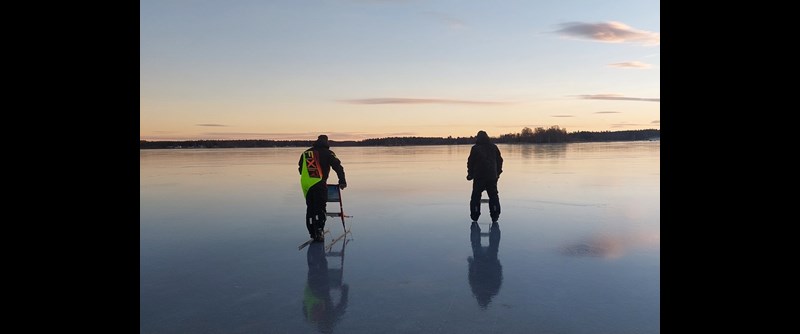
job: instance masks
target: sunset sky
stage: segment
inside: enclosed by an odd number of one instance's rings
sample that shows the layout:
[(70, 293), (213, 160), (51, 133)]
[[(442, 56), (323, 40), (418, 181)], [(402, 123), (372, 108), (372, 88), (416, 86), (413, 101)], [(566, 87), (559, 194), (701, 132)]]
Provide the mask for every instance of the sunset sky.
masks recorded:
[(140, 140), (248, 139), (310, 140), (323, 133), (335, 141), (401, 136), (468, 137), (483, 129), (492, 137), (532, 128), (557, 126), (570, 132), (660, 129), (660, 2), (651, 0), (492, 0), (179, 0), (140, 0)]

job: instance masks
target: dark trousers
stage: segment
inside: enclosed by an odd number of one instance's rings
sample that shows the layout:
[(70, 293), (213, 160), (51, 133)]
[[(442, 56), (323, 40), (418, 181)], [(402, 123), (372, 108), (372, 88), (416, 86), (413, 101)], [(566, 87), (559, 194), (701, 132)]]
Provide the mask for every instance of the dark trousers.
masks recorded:
[(306, 226), (310, 235), (313, 235), (316, 229), (324, 229), (326, 220), (327, 190), (327, 186), (325, 182), (318, 182), (309, 189), (306, 196), (306, 203), (307, 207), (306, 214)]
[(470, 216), (473, 221), (477, 221), (481, 213), (480, 209), (481, 207), (481, 196), (483, 191), (486, 191), (489, 199), (489, 208), (492, 221), (496, 221), (499, 217), (500, 213), (500, 205), (497, 187), (497, 179), (479, 179), (477, 178), (473, 180), (473, 185), (470, 203)]

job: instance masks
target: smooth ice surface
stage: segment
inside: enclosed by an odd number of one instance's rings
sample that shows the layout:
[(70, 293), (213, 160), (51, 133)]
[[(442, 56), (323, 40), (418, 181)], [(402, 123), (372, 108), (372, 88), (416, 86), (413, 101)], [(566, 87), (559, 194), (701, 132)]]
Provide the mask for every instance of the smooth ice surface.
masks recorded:
[[(347, 226), (352, 233), (328, 249), (317, 243), (298, 251), (298, 246), (308, 238), (304, 225), (305, 206), (296, 165), (303, 148), (140, 150), (140, 333), (488, 333), (660, 333), (660, 142), (656, 141), (522, 145), (499, 145), (505, 161), (498, 187), (502, 210), (498, 231), (491, 232), (487, 203), (476, 230), (469, 218), (470, 181), (465, 180), (469, 146), (331, 147), (344, 164), (349, 186), (341, 193)], [(341, 219), (328, 217), (326, 245), (343, 233)], [(338, 211), (338, 203), (328, 203), (328, 211)], [(335, 173), (328, 183), (336, 183)]]

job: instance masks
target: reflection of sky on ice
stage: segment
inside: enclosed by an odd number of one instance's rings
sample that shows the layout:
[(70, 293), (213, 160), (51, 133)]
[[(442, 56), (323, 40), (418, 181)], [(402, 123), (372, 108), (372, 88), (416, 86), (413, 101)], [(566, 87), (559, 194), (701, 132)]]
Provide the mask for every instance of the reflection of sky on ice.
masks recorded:
[[(468, 208), (471, 183), (465, 180), (469, 146), (363, 147), (332, 147), (346, 168), (348, 188), (341, 192), (350, 233), (344, 257), (327, 257), (329, 268), (341, 267), (341, 281), (349, 287), (347, 307), (331, 329), (338, 333), (484, 332), (659, 333), (660, 239), (660, 142), (631, 142), (544, 145), (500, 145), (505, 161), (499, 187), (502, 209), (497, 256), (503, 282), (484, 309), (473, 292), (476, 276), (470, 281), (470, 260), (474, 255)], [(142, 333), (213, 332), (240, 333), (254, 332), (301, 333), (318, 331), (303, 314), (304, 293), (310, 268), (307, 263), (308, 249), (296, 249), (307, 237), (303, 221), (305, 209), (296, 165), (302, 148), (261, 148), (255, 149), (183, 150), (144, 150), (140, 156), (140, 304)], [(327, 218), (332, 238), (342, 234), (341, 219)], [(329, 289), (333, 301), (341, 300), (340, 283)], [(488, 210), (478, 223), (483, 232), (489, 232)], [(483, 235), (481, 247), (489, 247), (489, 237)], [(338, 203), (328, 203), (330, 211), (338, 211)]]

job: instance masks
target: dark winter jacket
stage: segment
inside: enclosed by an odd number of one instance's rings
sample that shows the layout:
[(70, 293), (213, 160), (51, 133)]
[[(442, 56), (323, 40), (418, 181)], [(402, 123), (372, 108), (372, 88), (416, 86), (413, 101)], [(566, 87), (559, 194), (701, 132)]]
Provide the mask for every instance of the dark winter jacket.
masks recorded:
[(467, 163), (467, 173), (470, 179), (498, 179), (502, 171), (503, 159), (499, 149), (494, 143), (490, 142), (488, 135), (484, 131), (480, 131), (476, 137), (476, 143), (472, 146)]
[[(307, 151), (314, 151), (322, 171), (322, 180), (320, 181), (327, 183), (331, 168), (336, 172), (338, 178), (339, 184), (345, 184), (346, 186), (345, 172), (340, 160), (337, 157), (334, 152), (329, 149), (329, 144), (326, 136), (320, 136)], [(298, 164), (298, 171), (302, 176), (302, 169), (304, 162), (303, 154), (301, 155)]]

